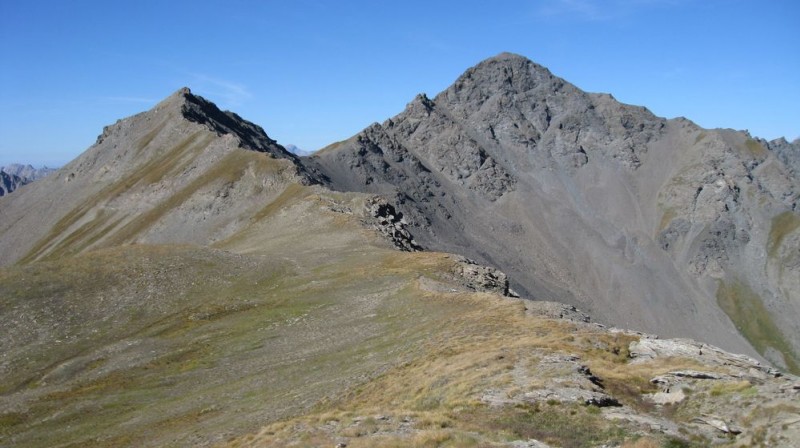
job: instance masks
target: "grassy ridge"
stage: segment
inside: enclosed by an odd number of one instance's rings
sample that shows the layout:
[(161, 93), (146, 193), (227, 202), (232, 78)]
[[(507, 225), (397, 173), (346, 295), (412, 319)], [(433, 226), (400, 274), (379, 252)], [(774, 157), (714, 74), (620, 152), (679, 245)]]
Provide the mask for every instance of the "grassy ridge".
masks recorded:
[[(449, 303), (453, 309), (421, 343), (421, 351), (407, 361), (388, 370), (382, 375), (353, 389), (337, 399), (321, 401), (310, 414), (269, 424), (257, 432), (234, 439), (226, 447), (292, 446), (333, 446), (344, 442), (349, 447), (468, 447), (503, 446), (512, 441), (536, 439), (555, 446), (570, 447), (598, 446), (604, 444), (629, 447), (707, 446), (701, 438), (694, 442), (662, 435), (644, 436), (636, 426), (604, 418), (600, 408), (556, 400), (536, 403), (525, 400), (528, 393), (556, 385), (569, 386), (571, 369), (550, 371), (541, 368), (541, 360), (549, 356), (575, 355), (606, 383), (606, 387), (629, 406), (647, 406), (647, 412), (654, 412), (653, 404), (647, 404), (642, 394), (656, 392), (648, 378), (680, 368), (698, 368), (692, 361), (670, 359), (644, 364), (630, 365), (627, 358), (627, 347), (637, 337), (625, 334), (611, 334), (599, 328), (527, 316), (522, 305), (488, 294), (419, 292), (425, 299), (418, 304)], [(508, 400), (507, 404), (489, 404), (484, 399), (487, 393)]]
[[(70, 266), (47, 263), (29, 265), (20, 271), (5, 271), (0, 284), (16, 301), (3, 304), (15, 315), (45, 309), (34, 319), (44, 326), (27, 338), (12, 335), (8, 343), (21, 346), (13, 354), (13, 373), (3, 376), (5, 391), (24, 403), (25, 412), (3, 415), (26, 444), (50, 447), (57, 439), (111, 446), (124, 442), (138, 445), (135, 434), (147, 434), (145, 440), (159, 439), (202, 423), (208, 432), (224, 432), (294, 412), (401, 359), (414, 341), (431, 330), (431, 320), (449, 310), (438, 305), (419, 309), (408, 285), (413, 259), (404, 263), (408, 269), (381, 268), (385, 254), (377, 253), (358, 264), (343, 264), (335, 268), (321, 267), (313, 277), (298, 277), (287, 265), (256, 257), (237, 258), (224, 253), (195, 248), (134, 247), (91, 254), (70, 260)], [(13, 296), (30, 276), (49, 280), (38, 297)], [(85, 318), (95, 315), (86, 322), (79, 318), (57, 324), (60, 309)], [(104, 305), (105, 297), (113, 298), (113, 304)], [(26, 308), (30, 299), (40, 303)], [(227, 408), (235, 403), (237, 413)], [(40, 333), (50, 326), (49, 335)]]
[[(28, 263), (0, 270), (0, 316), (6, 324), (0, 338), (5, 357), (0, 362), (0, 391), (4, 403), (0, 410), (0, 442), (33, 446), (144, 446), (213, 438), (215, 434), (240, 433), (257, 429), (265, 422), (294, 415), (326, 397), (331, 398), (405, 360), (419, 349), (417, 343), (435, 331), (441, 318), (454, 312), (452, 304), (426, 300), (415, 287), (417, 276), (449, 271), (450, 260), (438, 254), (405, 254), (390, 249), (357, 224), (358, 216), (330, 211), (326, 204), (353, 199), (346, 195), (323, 196), (302, 194), (303, 189), (279, 197), (273, 212), (262, 213), (254, 228), (235, 240), (248, 254), (191, 246), (119, 246), (55, 260)], [(263, 230), (279, 225), (282, 233), (279, 238)], [(313, 211), (315, 220), (302, 218)]]

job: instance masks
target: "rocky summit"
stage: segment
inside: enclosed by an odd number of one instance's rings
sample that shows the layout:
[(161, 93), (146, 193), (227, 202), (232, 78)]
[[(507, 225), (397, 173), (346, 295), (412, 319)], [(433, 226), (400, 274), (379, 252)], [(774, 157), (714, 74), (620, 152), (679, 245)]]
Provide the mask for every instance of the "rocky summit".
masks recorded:
[(434, 99), (420, 94), (400, 114), (305, 158), (290, 153), (256, 125), (182, 88), (150, 110), (106, 126), (94, 145), (68, 165), (0, 200), (0, 446), (265, 446), (390, 447), (394, 446), (615, 447), (795, 446), (800, 438), (800, 381), (797, 377), (800, 220), (798, 213), (798, 142), (765, 141), (737, 131), (702, 129), (685, 119), (667, 120), (603, 94), (586, 93), (519, 55), (502, 54), (474, 66)]

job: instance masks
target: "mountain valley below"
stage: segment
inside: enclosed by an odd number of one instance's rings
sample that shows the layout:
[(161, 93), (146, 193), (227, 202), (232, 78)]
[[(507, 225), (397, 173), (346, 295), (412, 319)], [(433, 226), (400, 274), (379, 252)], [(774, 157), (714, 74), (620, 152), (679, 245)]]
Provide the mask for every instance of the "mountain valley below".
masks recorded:
[(472, 67), (433, 99), (421, 93), (397, 115), (310, 154), (271, 139), (262, 128), (182, 87), (151, 109), (104, 127), (95, 144), (63, 168), (28, 179), (4, 171), (0, 202), (0, 447), (157, 446), (294, 447), (613, 447), (800, 446), (800, 140), (763, 140), (744, 131), (702, 128), (685, 118), (665, 119), (606, 94), (587, 93), (522, 56), (503, 52)]

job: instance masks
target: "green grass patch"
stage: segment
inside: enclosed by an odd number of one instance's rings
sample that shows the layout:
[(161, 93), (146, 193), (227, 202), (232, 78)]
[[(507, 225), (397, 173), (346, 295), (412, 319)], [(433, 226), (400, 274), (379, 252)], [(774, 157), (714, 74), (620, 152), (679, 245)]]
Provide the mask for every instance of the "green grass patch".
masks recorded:
[(783, 242), (786, 237), (795, 231), (800, 227), (800, 218), (791, 211), (787, 211), (775, 216), (772, 221), (767, 246), (768, 255), (773, 258), (777, 253)]
[(709, 394), (714, 397), (732, 394), (737, 394), (750, 395), (758, 391), (747, 381), (739, 381), (737, 382), (729, 382), (717, 383), (710, 389)]
[(578, 405), (541, 407), (535, 404), (508, 407), (499, 412), (495, 411), (486, 416), (488, 420), (487, 426), (496, 431), (507, 434), (509, 439), (514, 440), (536, 439), (554, 445), (566, 448), (579, 448), (604, 443), (618, 444), (624, 441), (626, 432), (618, 427), (612, 427), (597, 413), (589, 412), (587, 407)]
[(762, 144), (752, 138), (748, 138), (745, 142), (745, 145), (748, 151), (754, 156), (759, 158), (763, 158), (768, 155), (768, 151), (764, 148)]
[(25, 423), (30, 418), (27, 414), (15, 412), (0, 414), (0, 434), (4, 434), (10, 429), (15, 426)]
[(730, 283), (720, 282), (717, 292), (717, 301), (720, 306), (731, 319), (739, 331), (753, 346), (760, 354), (764, 355), (770, 347), (782, 353), (788, 369), (792, 374), (800, 374), (800, 363), (796, 355), (780, 330), (774, 322), (759, 296), (749, 288), (748, 284), (738, 281), (734, 281)]

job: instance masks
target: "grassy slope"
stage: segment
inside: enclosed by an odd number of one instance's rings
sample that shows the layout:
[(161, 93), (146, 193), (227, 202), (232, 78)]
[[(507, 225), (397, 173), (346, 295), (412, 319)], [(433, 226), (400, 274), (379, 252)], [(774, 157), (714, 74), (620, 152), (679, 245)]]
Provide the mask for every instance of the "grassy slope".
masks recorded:
[(358, 224), (364, 196), (326, 192), (317, 188), (291, 185), (253, 216), (248, 227), (212, 247), (124, 245), (50, 261), (40, 261), (0, 270), (0, 317), (5, 325), (0, 337), (0, 445), (37, 446), (187, 446), (226, 441), (235, 446), (332, 446), (345, 439), (349, 446), (491, 446), (510, 440), (536, 438), (564, 447), (609, 442), (654, 446), (676, 442), (660, 435), (646, 436), (629, 424), (609, 421), (596, 408), (558, 402), (490, 407), (481, 398), (489, 392), (513, 400), (560, 378), (562, 371), (542, 375), (537, 366), (540, 358), (554, 353), (576, 355), (605, 381), (606, 390), (632, 408), (653, 412), (640, 394), (654, 391), (648, 378), (688, 364), (680, 359), (630, 366), (625, 356), (630, 337), (572, 323), (527, 317), (521, 305), (493, 295), (463, 292), (432, 292), (420, 286), (420, 276), (447, 283), (455, 261), (442, 253), (398, 253)]
[(717, 300), (719, 305), (732, 320), (740, 332), (752, 343), (754, 348), (761, 354), (769, 358), (768, 350), (772, 349), (781, 354), (785, 365), (785, 369), (794, 374), (800, 374), (800, 360), (783, 334), (774, 322), (762, 300), (747, 284), (737, 281), (727, 283), (720, 283), (717, 293)]
[[(418, 291), (421, 300), (415, 306), (449, 303), (452, 309), (419, 343), (414, 356), (338, 398), (321, 401), (309, 414), (268, 424), (259, 431), (231, 440), (226, 447), (303, 447), (336, 446), (342, 442), (349, 447), (476, 447), (505, 446), (512, 441), (536, 439), (558, 447), (612, 446), (635, 447), (706, 447), (713, 441), (692, 426), (696, 416), (713, 414), (740, 415), (733, 423), (755, 433), (775, 426), (778, 417), (762, 418), (766, 408), (777, 414), (797, 415), (800, 408), (775, 406), (759, 398), (757, 386), (737, 379), (691, 383), (681, 387), (688, 397), (681, 405), (657, 407), (645, 397), (660, 390), (648, 379), (679, 369), (714, 371), (690, 359), (665, 358), (632, 365), (627, 358), (627, 346), (637, 336), (610, 333), (600, 328), (563, 321), (526, 316), (522, 305), (490, 294), (432, 293)], [(574, 355), (602, 380), (606, 391), (643, 417), (668, 419), (679, 427), (680, 436), (664, 434), (649, 427), (604, 417), (618, 408), (602, 408), (552, 399), (535, 403), (525, 397), (541, 389), (569, 385), (571, 370), (546, 370), (542, 360), (553, 355)], [(487, 403), (486, 394), (502, 397), (507, 403)], [(735, 439), (717, 441), (721, 446), (737, 446)]]
[[(491, 406), (481, 400), (488, 392), (514, 400), (554, 382), (570, 372), (542, 372), (537, 365), (543, 357), (554, 354), (575, 355), (603, 380), (607, 390), (629, 407), (658, 415), (682, 412), (675, 409), (655, 410), (641, 395), (656, 391), (647, 379), (678, 368), (698, 368), (690, 362), (672, 358), (631, 366), (626, 358), (628, 344), (637, 337), (606, 332), (600, 328), (527, 316), (521, 303), (489, 294), (462, 292), (432, 292), (420, 286), (420, 275), (446, 283), (455, 262), (443, 253), (402, 253), (387, 248), (355, 224), (356, 216), (329, 210), (358, 208), (363, 198), (353, 195), (325, 195), (312, 188), (300, 187), (241, 234), (219, 245), (227, 250), (182, 246), (128, 246), (97, 251), (62, 261), (33, 263), (0, 271), (0, 295), (6, 299), (0, 312), (11, 327), (1, 335), (4, 349), (0, 411), (0, 444), (24, 446), (187, 446), (217, 442), (238, 446), (333, 446), (345, 440), (349, 446), (497, 446), (510, 440), (534, 438), (559, 446), (573, 447), (610, 442), (636, 446), (704, 446), (706, 439), (681, 441), (603, 417), (601, 409), (556, 401)], [(710, 397), (725, 401), (733, 386), (715, 391), (698, 389), (695, 395), (706, 408), (714, 409)], [(686, 423), (698, 413), (686, 411)]]
[[(494, 296), (483, 294), (427, 294), (428, 301), (447, 302), (470, 311), (447, 316), (423, 344), (424, 351), (416, 358), (392, 369), (377, 379), (360, 387), (341, 399), (323, 403), (309, 416), (268, 426), (258, 433), (234, 441), (230, 446), (332, 446), (345, 439), (349, 446), (480, 446), (518, 439), (536, 438), (567, 446), (582, 446), (603, 441), (623, 441), (626, 435), (622, 425), (614, 425), (602, 419), (597, 409), (554, 402), (542, 408), (524, 405), (494, 407), (484, 404), (479, 398), (488, 391), (503, 390), (510, 399), (525, 392), (515, 384), (515, 377), (526, 374), (518, 372), (545, 354), (568, 352), (584, 355), (595, 350), (590, 344), (603, 345), (596, 355), (594, 368), (614, 370), (613, 364), (622, 361), (611, 350), (627, 343), (631, 339), (582, 330), (568, 323), (526, 317), (522, 306)], [(527, 378), (533, 383), (547, 379), (537, 376)]]
[(439, 319), (458, 312), (448, 302), (427, 302), (414, 287), (417, 275), (444, 269), (450, 260), (438, 254), (403, 254), (385, 247), (357, 225), (355, 216), (329, 211), (331, 201), (348, 198), (323, 198), (307, 187), (299, 187), (279, 206), (260, 214), (252, 229), (230, 240), (241, 245), (246, 255), (215, 249), (185, 246), (121, 246), (56, 261), (31, 263), (0, 271), (0, 293), (4, 323), (0, 415), (0, 442), (32, 446), (131, 445), (189, 444), (257, 428), (260, 424), (301, 411), (325, 396), (336, 397), (341, 391), (402, 361), (418, 350), (414, 343), (433, 333)]

